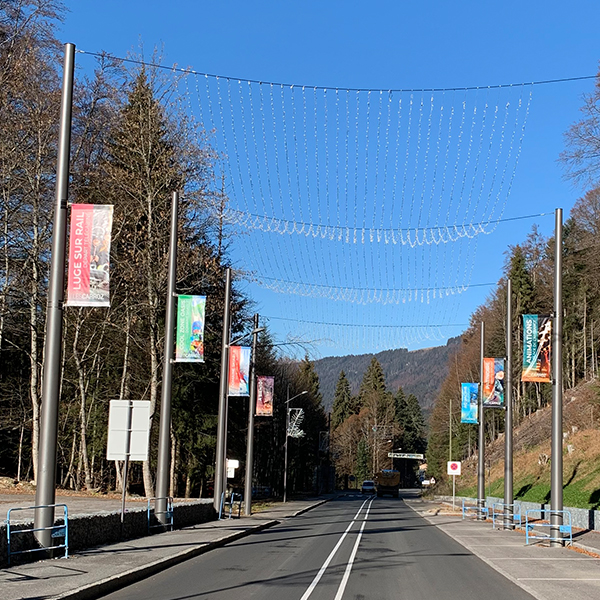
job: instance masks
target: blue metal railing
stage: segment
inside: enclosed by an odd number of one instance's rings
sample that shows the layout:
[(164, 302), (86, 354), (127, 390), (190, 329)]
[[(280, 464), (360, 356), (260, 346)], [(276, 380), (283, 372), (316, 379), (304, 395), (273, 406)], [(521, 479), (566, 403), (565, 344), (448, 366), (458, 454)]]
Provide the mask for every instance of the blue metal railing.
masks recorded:
[[(504, 519), (506, 512), (512, 517), (511, 519), (512, 523), (518, 523), (520, 526), (522, 523), (522, 516), (520, 512), (520, 507), (513, 504), (495, 503), (492, 506), (492, 522), (494, 529), (496, 526), (496, 519), (500, 520), (500, 525), (504, 524)], [(515, 512), (515, 506), (518, 509)]]
[[(465, 498), (462, 498), (462, 517), (463, 521), (467, 516), (473, 516), (477, 517), (480, 511), (487, 518), (489, 513), (489, 509), (485, 506), (480, 508), (480, 507), (473, 505), (469, 505), (465, 503)], [(474, 515), (471, 513), (475, 513)]]
[[(12, 508), (8, 510), (6, 522), (7, 526), (7, 562), (10, 567), (12, 555), (22, 554), (45, 551), (60, 549), (64, 549), (64, 558), (68, 558), (68, 509), (66, 504), (55, 504), (51, 505), (40, 505), (36, 506)], [(20, 511), (27, 511), (46, 508), (56, 508), (63, 507), (63, 523), (61, 524), (44, 527), (21, 529), (14, 529), (16, 523), (11, 523), (11, 514)], [(11, 545), (14, 537), (18, 535), (32, 533), (47, 530), (51, 531), (51, 539), (65, 538), (63, 544), (59, 544), (48, 548), (44, 547), (40, 547), (23, 550), (13, 550)]]
[[(538, 509), (528, 509), (525, 515), (526, 544), (530, 544), (530, 540), (561, 541), (561, 543), (567, 539), (572, 546), (572, 523), (570, 511), (564, 510)], [(553, 515), (562, 515), (562, 524), (558, 526), (558, 531), (558, 535), (553, 535), (552, 531), (557, 527), (544, 519)], [(539, 514), (539, 518), (529, 517), (535, 513)], [(565, 520), (569, 521), (565, 524)], [(548, 531), (543, 530), (548, 529)]]
[(230, 498), (229, 511), (229, 519), (233, 518), (232, 517), (233, 509), (235, 503), (238, 503), (238, 519), (241, 514), (241, 506), (243, 499), (242, 494), (236, 493), (232, 493)]
[(224, 518), (224, 514), (227, 510), (228, 506), (228, 518), (231, 519), (233, 514), (233, 508), (235, 503), (239, 504), (238, 505), (238, 518), (241, 514), (241, 506), (243, 499), (243, 495), (238, 493), (231, 493), (229, 499), (227, 499), (224, 491), (221, 495), (221, 497), (218, 518), (220, 520)]
[[(151, 529), (158, 528), (167, 528), (172, 531), (173, 529), (173, 497), (155, 497), (151, 498), (148, 498), (147, 505), (147, 522), (148, 532), (150, 533)], [(157, 500), (166, 500), (166, 510), (157, 512), (151, 505), (152, 502)], [(153, 516), (155, 521), (159, 520), (157, 515), (165, 515), (165, 523), (159, 521), (158, 523), (153, 522)]]

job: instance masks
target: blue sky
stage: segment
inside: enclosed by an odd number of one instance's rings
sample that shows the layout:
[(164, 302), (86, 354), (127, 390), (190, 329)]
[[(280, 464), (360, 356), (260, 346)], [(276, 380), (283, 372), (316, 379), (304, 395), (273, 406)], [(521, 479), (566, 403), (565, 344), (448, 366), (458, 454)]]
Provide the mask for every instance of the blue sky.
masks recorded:
[[(69, 9), (60, 38), (88, 52), (106, 51), (120, 57), (143, 44), (148, 57), (155, 45), (163, 45), (164, 63), (190, 67), (200, 72), (245, 79), (337, 88), (406, 89), (496, 85), (595, 75), (600, 57), (600, 3), (596, 1), (464, 2), (433, 1), (428, 3), (376, 2), (209, 2), (173, 1), (169, 5), (151, 0), (122, 2), (81, 0), (66, 3)], [(515, 217), (565, 208), (565, 215), (582, 192), (563, 180), (557, 158), (563, 147), (563, 133), (578, 118), (582, 94), (592, 90), (593, 80), (535, 86), (515, 177), (503, 216)], [(258, 313), (275, 317), (295, 315), (306, 321), (348, 323), (392, 324), (401, 310), (396, 306), (362, 305), (277, 294), (249, 282), (244, 288), (256, 300)], [(469, 284), (498, 281), (506, 247), (522, 241), (535, 221), (546, 235), (552, 233), (553, 217), (501, 223), (492, 234), (479, 236)], [(411, 336), (396, 339), (388, 334), (377, 337), (372, 327), (359, 339), (356, 328), (347, 328), (346, 335), (359, 341), (351, 348), (346, 341), (314, 343), (314, 356), (376, 350), (401, 345), (413, 349), (444, 342), (444, 336), (459, 334), (461, 327), (439, 329), (434, 339), (413, 329)], [(439, 305), (402, 307), (401, 323), (417, 325), (445, 318), (445, 323), (467, 323), (474, 308), (484, 302), (490, 288), (475, 286)], [(319, 325), (310, 325), (304, 332), (281, 329), (282, 321), (273, 318), (270, 325), (280, 339), (289, 334), (317, 340)], [(292, 257), (289, 242), (283, 241), (281, 259), (298, 260), (301, 250)], [(425, 264), (428, 255), (426, 250), (420, 258), (409, 258), (413, 265)], [(337, 258), (353, 259), (351, 250), (336, 250)], [(86, 59), (78, 56), (78, 65), (86, 69)], [(267, 233), (255, 243), (269, 244)], [(234, 251), (241, 261), (246, 247)], [(518, 96), (509, 97), (514, 108)]]

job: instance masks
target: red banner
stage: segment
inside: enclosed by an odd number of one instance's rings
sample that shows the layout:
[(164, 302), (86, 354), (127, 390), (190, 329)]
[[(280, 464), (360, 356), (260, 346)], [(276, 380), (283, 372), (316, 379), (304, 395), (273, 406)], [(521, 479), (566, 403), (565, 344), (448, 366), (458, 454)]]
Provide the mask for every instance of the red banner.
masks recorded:
[(256, 416), (273, 416), (273, 407), (274, 385), (274, 377), (262, 376), (257, 376), (257, 389), (256, 412)]
[(72, 306), (109, 306), (109, 275), (110, 249), (113, 207), (109, 205), (71, 205), (71, 222), (69, 244), (68, 290), (67, 305)]
[(249, 395), (249, 379), (250, 357), (251, 347), (230, 346), (229, 351), (228, 395), (232, 396), (244, 396)]

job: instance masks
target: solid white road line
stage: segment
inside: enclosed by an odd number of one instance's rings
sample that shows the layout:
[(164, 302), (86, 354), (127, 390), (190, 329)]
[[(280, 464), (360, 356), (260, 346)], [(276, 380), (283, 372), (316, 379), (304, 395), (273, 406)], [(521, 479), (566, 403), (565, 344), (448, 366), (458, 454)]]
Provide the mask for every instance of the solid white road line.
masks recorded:
[(353, 549), (347, 565), (341, 582), (334, 600), (341, 600), (345, 590), (352, 568), (358, 549), (366, 523), (370, 509), (374, 499), (374, 497), (370, 503), (365, 514), (362, 524)]
[(367, 497), (364, 501), (354, 517), (324, 563), (304, 594), (301, 598), (301, 600), (308, 600), (308, 599), (312, 593), (328, 567), (351, 528), (356, 521), (363, 508), (369, 499)]

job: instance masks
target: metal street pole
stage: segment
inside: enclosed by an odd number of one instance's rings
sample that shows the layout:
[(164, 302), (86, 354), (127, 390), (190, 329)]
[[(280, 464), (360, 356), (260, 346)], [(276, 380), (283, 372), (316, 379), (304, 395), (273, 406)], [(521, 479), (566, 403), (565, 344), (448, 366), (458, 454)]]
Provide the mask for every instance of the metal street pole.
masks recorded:
[(244, 495), (245, 499), (244, 515), (251, 516), (252, 500), (253, 453), (254, 435), (254, 420), (256, 401), (256, 356), (259, 328), (259, 314), (255, 314), (253, 325), (253, 340), (251, 358), (250, 391), (248, 421), (247, 445), (246, 460), (245, 487)]
[(288, 450), (289, 428), (290, 421), (289, 408), (289, 404), (290, 400), (289, 395), (289, 383), (287, 386), (286, 417), (285, 442), (284, 474), (284, 478), (283, 487), (284, 487), (283, 498), (284, 504), (287, 500), (287, 479), (288, 457)]
[(132, 411), (133, 407), (132, 401), (128, 399), (128, 407), (126, 421), (125, 461), (124, 462), (122, 478), (122, 494), (121, 517), (121, 537), (124, 537), (124, 520), (126, 497), (129, 461), (131, 446)]
[(227, 428), (228, 376), (228, 360), (230, 328), (231, 278), (231, 268), (227, 268), (226, 273), (225, 295), (224, 302), (224, 314), (222, 340), (222, 349), (218, 417), (217, 441), (216, 448), (216, 460), (214, 478), (214, 496), (213, 501), (215, 510), (219, 513), (221, 505), (221, 499), (225, 490), (226, 480), (226, 464), (225, 460)]
[[(41, 417), (35, 504), (39, 506), (54, 505), (55, 498), (57, 440), (62, 344), (62, 335), (65, 269), (68, 189), (69, 183), (70, 151), (75, 45), (66, 43), (65, 48), (62, 94), (61, 99), (54, 220), (47, 306), (46, 329), (44, 352)], [(54, 508), (36, 509), (34, 520), (35, 536), (42, 547), (50, 547), (52, 542), (50, 529), (38, 530), (54, 525)]]
[(562, 209), (556, 209), (555, 218), (555, 260), (554, 283), (554, 320), (552, 332), (552, 360), (553, 382), (552, 423), (551, 460), (551, 528), (552, 546), (562, 546), (563, 542), (555, 538), (563, 537), (559, 527), (563, 524), (563, 466), (562, 443), (563, 399), (562, 355), (563, 319), (562, 292), (562, 236), (563, 220)]
[(289, 403), (300, 396), (309, 393), (305, 390), (291, 398), (289, 398), (289, 383), (287, 386), (286, 414), (286, 432), (285, 447), (284, 470), (284, 487), (283, 502), (285, 503), (287, 500), (287, 482), (288, 460), (288, 441), (289, 437), (290, 417), (290, 410)]
[(166, 311), (164, 356), (161, 398), (160, 419), (156, 481), (156, 487), (155, 514), (158, 521), (163, 524), (167, 524), (167, 503), (169, 471), (169, 453), (170, 445), (172, 377), (174, 336), (176, 312), (176, 300), (177, 247), (178, 231), (178, 208), (179, 196), (178, 192), (173, 192), (172, 198), (170, 242), (168, 269), (168, 282)]
[(504, 481), (504, 530), (508, 529), (512, 530), (514, 527), (513, 519), (514, 505), (513, 482), (513, 416), (512, 393), (512, 281), (508, 278), (507, 285), (507, 304), (506, 327), (506, 361), (504, 374), (505, 394), (505, 458)]
[(484, 419), (483, 396), (484, 345), (485, 339), (485, 324), (482, 320), (481, 325), (480, 358), (479, 409), (479, 436), (477, 480), (477, 487), (478, 491), (477, 504), (478, 509), (477, 514), (477, 520), (485, 520), (483, 509), (485, 505), (485, 424)]

